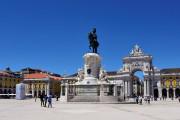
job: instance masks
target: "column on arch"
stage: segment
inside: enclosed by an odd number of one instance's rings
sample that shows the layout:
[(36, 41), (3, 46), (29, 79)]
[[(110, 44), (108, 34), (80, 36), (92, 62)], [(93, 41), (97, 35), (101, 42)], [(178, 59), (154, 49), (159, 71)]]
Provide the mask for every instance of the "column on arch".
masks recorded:
[(125, 92), (125, 97), (129, 96), (128, 95), (128, 81), (125, 80), (124, 83), (124, 87), (125, 89), (124, 94)]
[(147, 82), (146, 86), (147, 84), (146, 89), (147, 87), (146, 92), (147, 93), (146, 96), (150, 96), (150, 86), (151, 88), (150, 83), (152, 81), (148, 80), (145, 82)]
[(144, 79), (144, 96), (147, 96), (147, 81), (148, 80)]
[(113, 92), (113, 96), (117, 96), (117, 85), (114, 85)]
[(128, 80), (128, 95), (129, 97), (132, 96), (132, 89), (133, 91), (132, 84), (132, 80), (130, 80), (132, 79)]

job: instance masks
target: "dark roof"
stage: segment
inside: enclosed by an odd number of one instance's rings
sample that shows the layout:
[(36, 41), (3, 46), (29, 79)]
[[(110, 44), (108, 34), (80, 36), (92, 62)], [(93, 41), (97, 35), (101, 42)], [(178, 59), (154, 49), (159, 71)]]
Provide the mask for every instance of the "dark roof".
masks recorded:
[(50, 73), (50, 75), (57, 77), (61, 77), (61, 75), (59, 74), (54, 73)]
[(108, 70), (107, 75), (117, 75), (117, 71), (109, 71)]
[[(49, 72), (44, 70), (31, 68), (30, 67), (26, 67), (28, 68), (21, 69), (21, 72), (23, 72), (23, 74), (27, 74), (38, 73), (44, 73), (57, 77), (61, 77), (61, 75), (56, 73)], [(20, 71), (19, 70), (19, 72), (20, 72)]]
[(66, 76), (64, 77), (75, 77), (79, 74), (78, 73), (74, 73), (74, 74)]
[(7, 77), (16, 78), (16, 77), (13, 73), (9, 73), (5, 71), (0, 71), (0, 77)]
[(167, 69), (162, 69), (160, 72), (164, 74), (173, 73), (180, 73), (180, 68), (165, 68)]

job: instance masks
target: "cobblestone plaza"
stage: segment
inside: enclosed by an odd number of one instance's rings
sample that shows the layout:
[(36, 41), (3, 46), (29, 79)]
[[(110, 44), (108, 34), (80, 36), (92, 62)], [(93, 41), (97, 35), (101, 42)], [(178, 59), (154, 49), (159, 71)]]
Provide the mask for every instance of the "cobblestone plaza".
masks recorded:
[(83, 103), (79, 104), (62, 103), (53, 99), (53, 108), (48, 108), (42, 107), (40, 106), (40, 102), (39, 98), (35, 103), (34, 99), (29, 99), (21, 101), (16, 100), (12, 99), (1, 99), (0, 106), (0, 116), (1, 120), (94, 120), (102, 119), (105, 120), (115, 120), (119, 119), (124, 120), (133, 120), (131, 119), (140, 120), (179, 120), (180, 118), (179, 109), (180, 105), (177, 100), (158, 101), (154, 101), (149, 105), (145, 103), (142, 104), (144, 105), (130, 104), (90, 104), (92, 103), (84, 104)]

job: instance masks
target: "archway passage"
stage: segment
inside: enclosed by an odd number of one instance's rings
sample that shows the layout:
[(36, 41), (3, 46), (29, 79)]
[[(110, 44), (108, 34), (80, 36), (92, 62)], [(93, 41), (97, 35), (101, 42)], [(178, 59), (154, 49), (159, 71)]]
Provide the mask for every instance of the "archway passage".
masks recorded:
[(173, 98), (174, 97), (173, 90), (171, 87), (169, 90), (169, 98)]
[(8, 93), (11, 94), (12, 92), (11, 88), (10, 90), (9, 88)]
[(4, 93), (5, 94), (7, 94), (7, 90), (5, 88)]
[(155, 99), (159, 97), (158, 89), (154, 89), (154, 97)]
[(13, 89), (12, 92), (14, 94), (16, 94), (16, 89)]
[(138, 69), (137, 69), (133, 71), (131, 75), (132, 87), (132, 93), (133, 97), (138, 96), (142, 96), (144, 93), (143, 88), (144, 84), (143, 83), (144, 79), (144, 75), (142, 70)]
[(32, 94), (32, 91), (29, 91), (29, 94)]
[(38, 94), (40, 96), (42, 94), (40, 90), (39, 89)]
[(3, 94), (3, 92), (1, 88), (0, 90), (0, 94)]
[(34, 91), (34, 97), (39, 97), (37, 95), (37, 91)]
[(46, 95), (44, 89), (42, 93), (44, 95)]
[(178, 88), (176, 88), (175, 93), (176, 97), (179, 97), (180, 95), (180, 89)]
[(162, 91), (162, 96), (163, 98), (167, 98), (167, 91), (168, 90), (164, 89)]

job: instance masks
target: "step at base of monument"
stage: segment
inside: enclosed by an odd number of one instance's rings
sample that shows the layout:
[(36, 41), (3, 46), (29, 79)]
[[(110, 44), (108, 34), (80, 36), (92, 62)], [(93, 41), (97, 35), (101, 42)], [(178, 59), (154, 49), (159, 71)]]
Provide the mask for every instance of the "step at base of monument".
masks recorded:
[(136, 103), (135, 98), (129, 98), (124, 101), (131, 103), (135, 103), (135, 101)]
[(74, 96), (71, 100), (70, 98), (69, 102), (95, 102), (110, 103), (116, 103), (121, 101), (118, 101), (118, 97), (116, 96), (93, 96), (87, 95), (85, 96)]
[(100, 98), (100, 102), (105, 102), (114, 103), (118, 102), (118, 97), (116, 96), (101, 96)]
[(93, 96), (88, 95), (84, 96), (74, 96), (71, 100), (70, 98), (69, 102), (99, 102), (100, 100), (99, 101), (99, 96)]

